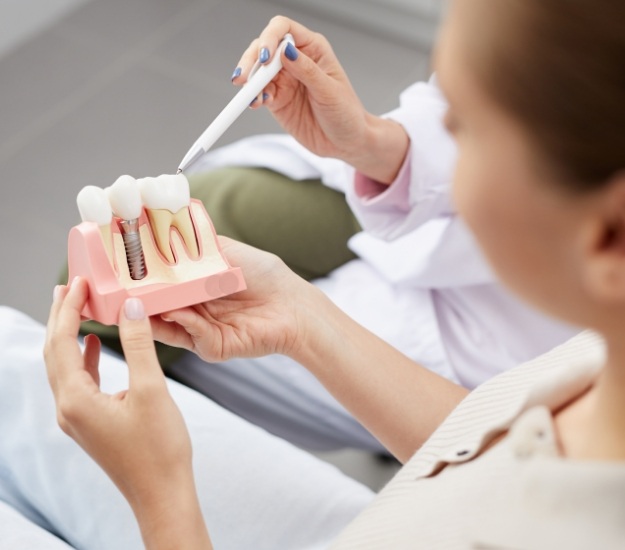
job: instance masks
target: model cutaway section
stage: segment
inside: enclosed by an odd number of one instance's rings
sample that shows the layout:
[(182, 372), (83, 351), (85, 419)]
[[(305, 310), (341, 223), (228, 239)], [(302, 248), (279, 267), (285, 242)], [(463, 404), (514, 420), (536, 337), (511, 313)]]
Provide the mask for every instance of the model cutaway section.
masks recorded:
[(91, 185), (83, 188), (77, 196), (78, 208), (83, 222), (70, 230), (68, 246), (69, 280), (81, 275), (89, 281), (90, 295), (88, 303), (82, 313), (84, 317), (109, 325), (117, 323), (120, 309), (128, 297), (140, 297), (149, 316), (214, 299), (243, 290), (246, 286), (240, 269), (230, 266), (220, 249), (212, 223), (202, 203), (190, 198), (189, 186), (185, 176), (180, 174), (135, 180), (130, 176), (122, 176), (106, 190)]

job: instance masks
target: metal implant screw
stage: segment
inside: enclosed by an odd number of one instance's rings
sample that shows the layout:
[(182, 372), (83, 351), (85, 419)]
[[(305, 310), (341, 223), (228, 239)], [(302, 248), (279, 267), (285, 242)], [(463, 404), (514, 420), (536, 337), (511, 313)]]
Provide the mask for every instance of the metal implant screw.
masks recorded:
[(141, 280), (147, 275), (143, 250), (140, 237), (138, 219), (132, 220), (122, 220), (120, 224), (122, 233), (130, 276), (134, 280)]

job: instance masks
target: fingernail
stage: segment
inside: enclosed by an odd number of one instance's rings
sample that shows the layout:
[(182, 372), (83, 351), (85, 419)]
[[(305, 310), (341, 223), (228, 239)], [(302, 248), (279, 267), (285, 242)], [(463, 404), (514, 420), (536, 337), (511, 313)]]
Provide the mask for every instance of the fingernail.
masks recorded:
[(298, 52), (294, 45), (289, 42), (286, 47), (284, 52), (286, 58), (292, 61), (296, 60), (298, 56)]
[(269, 98), (269, 94), (265, 92), (263, 92), (262, 97), (263, 101), (265, 101)]
[(143, 320), (145, 317), (145, 312), (144, 307), (142, 301), (138, 298), (130, 298), (125, 301), (124, 308), (125, 315), (127, 319), (132, 320)]
[(260, 50), (259, 59), (260, 63), (265, 63), (269, 60), (270, 54), (268, 48), (264, 47)]
[(79, 282), (80, 278), (80, 276), (75, 276), (72, 280), (69, 286), (69, 292), (73, 293), (77, 287), (77, 283)]
[(55, 302), (59, 299), (61, 292), (61, 287), (60, 285), (56, 285), (53, 290), (53, 302)]
[(231, 79), (232, 80), (233, 80), (240, 76), (242, 72), (242, 68), (241, 67), (237, 67), (232, 74)]
[(256, 96), (250, 103), (249, 105), (250, 107), (254, 105), (257, 101), (258, 99)]

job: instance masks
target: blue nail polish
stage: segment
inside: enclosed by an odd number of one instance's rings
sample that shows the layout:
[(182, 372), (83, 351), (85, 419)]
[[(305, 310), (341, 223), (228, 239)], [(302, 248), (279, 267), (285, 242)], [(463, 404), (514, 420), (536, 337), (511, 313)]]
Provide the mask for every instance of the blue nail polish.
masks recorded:
[(296, 48), (289, 42), (286, 47), (284, 52), (286, 58), (292, 61), (296, 60), (298, 56), (298, 52)]
[(269, 94), (268, 94), (265, 92), (263, 92), (262, 97), (263, 101), (265, 101), (269, 98)]
[(242, 71), (242, 69), (241, 67), (237, 67), (234, 71), (231, 77), (231, 80), (233, 80), (240, 76)]
[(269, 50), (265, 47), (264, 47), (260, 50), (259, 59), (260, 63), (266, 63), (269, 59), (270, 55)]

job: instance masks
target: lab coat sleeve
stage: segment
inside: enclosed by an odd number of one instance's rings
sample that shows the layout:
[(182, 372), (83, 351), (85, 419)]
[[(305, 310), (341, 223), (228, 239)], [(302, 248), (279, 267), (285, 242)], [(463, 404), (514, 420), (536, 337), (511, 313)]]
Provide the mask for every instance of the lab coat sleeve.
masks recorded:
[(404, 127), (410, 139), (409, 152), (397, 178), (388, 188), (369, 180), (360, 174), (353, 173), (352, 181), (346, 190), (348, 202), (364, 229), (376, 236), (388, 240), (393, 240), (436, 218), (454, 216), (454, 210), (451, 199), (451, 183), (456, 157), (456, 146), (443, 125), (443, 118), (448, 105), (436, 84), (434, 76), (430, 81), (413, 84), (400, 95), (400, 107), (384, 116), (398, 122)]

